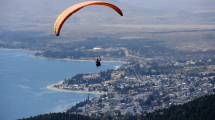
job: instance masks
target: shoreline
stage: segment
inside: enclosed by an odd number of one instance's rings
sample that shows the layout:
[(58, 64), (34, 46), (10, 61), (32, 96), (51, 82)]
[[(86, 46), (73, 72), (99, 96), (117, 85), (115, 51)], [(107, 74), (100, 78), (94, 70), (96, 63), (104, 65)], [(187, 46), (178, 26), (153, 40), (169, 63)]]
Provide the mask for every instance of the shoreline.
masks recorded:
[(47, 86), (47, 89), (49, 89), (57, 91), (70, 92), (84, 93), (86, 93), (90, 94), (88, 93), (93, 94), (108, 94), (105, 92), (98, 92), (92, 91), (94, 92), (82, 91), (75, 91), (63, 89), (60, 89), (53, 86), (56, 85), (62, 85), (63, 81), (58, 82), (60, 83), (54, 84)]
[[(30, 55), (28, 56), (34, 57), (46, 59), (57, 60), (61, 60), (74, 61), (86, 61), (93, 62), (96, 60), (82, 60), (76, 59), (62, 58), (57, 59), (44, 57), (32, 55)], [(38, 52), (44, 52), (42, 51), (34, 50), (36, 51), (32, 50), (19, 49), (15, 49), (1, 48), (0, 46), (0, 49), (5, 50), (16, 50), (25, 51)], [(128, 63), (126, 61), (101, 61), (104, 62), (115, 62)], [(117, 67), (119, 66), (115, 66), (115, 68)]]
[[(92, 92), (84, 91), (76, 91), (63, 89), (54, 87), (54, 85), (62, 85), (63, 83), (63, 81), (60, 81), (60, 82), (56, 84), (52, 84), (46, 87), (48, 89), (57, 91), (66, 92), (74, 92), (78, 93), (91, 94), (95, 94), (100, 95), (107, 94), (107, 92), (91, 91)], [(72, 60), (68, 58), (58, 59), (48, 58), (39, 56), (35, 56), (33, 53), (33, 55), (29, 55), (29, 57), (35, 57), (44, 59), (59, 60), (75, 61), (82, 61), (95, 62), (95, 60), (82, 60), (74, 59)], [(32, 50), (18, 49), (16, 49), (0, 48), (0, 49), (5, 50), (14, 50), (25, 51), (36, 52), (34, 53), (38, 52), (42, 52), (44, 51), (40, 51), (34, 50), (36, 51)], [(122, 63), (124, 64), (128, 62), (123, 61), (101, 61), (104, 62), (115, 62)], [(118, 66), (114, 66), (113, 70), (114, 68), (115, 70), (119, 68), (121, 68), (119, 67), (123, 65), (116, 65)], [(67, 108), (66, 110), (60, 111), (63, 112), (64, 112), (68, 110)], [(79, 100), (78, 104), (80, 102)]]
[[(55, 88), (54, 85), (61, 85), (63, 81), (58, 82), (60, 83), (54, 84), (47, 86), (47, 89), (55, 90), (57, 91), (72, 92), (86, 93), (97, 94), (103, 94), (107, 92), (97, 92), (93, 91), (95, 92), (81, 91), (75, 91), (63, 89)], [(28, 55), (31, 57), (35, 57), (44, 59), (59, 60), (74, 61), (83, 61), (94, 62), (94, 60), (83, 60), (73, 59), (73, 60), (68, 58), (58, 59), (44, 57), (32, 55)], [(42, 51), (35, 51), (31, 50), (19, 49), (12, 49), (4, 48), (0, 48), (0, 49), (5, 50), (17, 50), (24, 51), (39, 52), (44, 52)], [(128, 62), (122, 61), (101, 61), (104, 62), (117, 62), (126, 63)], [(115, 70), (119, 68), (121, 68), (119, 67), (123, 65), (119, 65), (117, 66), (116, 66), (112, 69), (116, 69)]]
[[(61, 59), (59, 58), (57, 59), (44, 57), (32, 55), (29, 56), (34, 57), (40, 58), (54, 60), (60, 60), (73, 61), (82, 61), (95, 62), (95, 60), (82, 60), (76, 59), (62, 58)], [(104, 62), (117, 62), (126, 63), (128, 62), (122, 61), (101, 61)], [(117, 65), (116, 67), (118, 67)]]
[[(58, 82), (60, 83), (50, 85), (46, 87), (48, 89), (57, 91), (68, 92), (84, 93), (87, 94), (98, 94), (102, 95), (103, 94), (107, 94), (107, 92), (91, 91), (93, 92), (83, 91), (75, 91), (63, 89), (60, 89), (53, 86), (56, 85), (62, 85), (63, 81)], [(31, 57), (35, 57), (44, 59), (59, 60), (75, 61), (81, 61), (96, 62), (93, 60), (82, 60), (74, 59), (72, 60), (68, 58), (58, 59), (49, 58), (38, 56), (32, 55), (28, 55)], [(24, 51), (39, 52), (44, 52), (42, 51), (38, 51), (34, 50), (36, 51), (31, 50), (19, 49), (14, 49), (0, 48), (0, 49), (5, 50), (15, 50)], [(101, 61), (104, 62), (117, 62), (124, 63), (124, 64), (128, 62), (122, 61)], [(116, 65), (118, 66), (114, 66), (113, 70), (114, 68), (115, 70), (119, 68), (121, 68), (119, 67), (123, 65)], [(64, 112), (67, 110), (64, 110), (60, 112)]]
[(15, 50), (24, 51), (37, 52), (42, 52), (44, 51), (32, 50), (20, 49), (14, 49), (2, 48), (0, 47), (1, 50)]

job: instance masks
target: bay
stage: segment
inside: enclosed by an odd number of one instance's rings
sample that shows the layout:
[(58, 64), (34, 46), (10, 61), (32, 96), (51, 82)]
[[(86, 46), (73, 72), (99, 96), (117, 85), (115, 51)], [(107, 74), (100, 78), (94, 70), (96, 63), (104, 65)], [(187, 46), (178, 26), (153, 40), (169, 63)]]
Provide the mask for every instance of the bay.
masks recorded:
[[(116, 66), (122, 65), (124, 63), (116, 62), (102, 62), (102, 67), (97, 68), (94, 62), (86, 61), (76, 61), (56, 60), (46, 59), (34, 57), (30, 57), (36, 52), (29, 51), (13, 50), (8, 50), (0, 49), (0, 112), (0, 120), (12, 120), (24, 118), (52, 112), (60, 112), (69, 108), (79, 102), (87, 99), (88, 95), (87, 93), (66, 92), (60, 91), (56, 91), (45, 88), (52, 84), (58, 83), (66, 78), (70, 78), (79, 73), (90, 73), (99, 72), (102, 70), (112, 69)], [(90, 98), (97, 97), (101, 96), (98, 94), (89, 94)]]

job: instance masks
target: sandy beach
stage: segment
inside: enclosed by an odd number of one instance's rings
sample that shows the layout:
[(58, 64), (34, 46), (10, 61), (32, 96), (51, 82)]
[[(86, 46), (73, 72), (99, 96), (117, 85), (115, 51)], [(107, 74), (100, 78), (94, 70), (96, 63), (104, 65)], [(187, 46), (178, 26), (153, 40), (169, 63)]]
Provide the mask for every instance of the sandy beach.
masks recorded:
[(14, 49), (2, 48), (0, 46), (0, 49), (5, 50), (15, 50), (24, 51), (28, 51), (39, 52), (43, 52), (41, 51), (35, 50), (31, 50), (19, 49)]
[[(56, 59), (44, 57), (32, 55), (29, 56), (36, 57), (46, 59), (58, 60), (62, 60), (75, 61), (86, 61), (95, 62), (95, 60), (84, 60), (74, 59), (64, 58), (60, 59)], [(122, 61), (101, 61), (104, 62), (117, 62), (126, 63), (128, 62)]]
[(56, 85), (62, 85), (63, 81), (60, 81), (60, 83), (51, 85), (46, 87), (48, 88), (46, 89), (56, 90), (57, 91), (70, 92), (75, 92), (84, 93), (97, 94), (108, 94), (105, 92), (101, 92), (97, 91), (99, 92), (95, 91), (91, 92), (85, 91), (75, 91), (63, 89), (57, 88), (53, 86)]
[(116, 70), (121, 67), (120, 66), (119, 64), (119, 66), (115, 66), (114, 70), (115, 69)]

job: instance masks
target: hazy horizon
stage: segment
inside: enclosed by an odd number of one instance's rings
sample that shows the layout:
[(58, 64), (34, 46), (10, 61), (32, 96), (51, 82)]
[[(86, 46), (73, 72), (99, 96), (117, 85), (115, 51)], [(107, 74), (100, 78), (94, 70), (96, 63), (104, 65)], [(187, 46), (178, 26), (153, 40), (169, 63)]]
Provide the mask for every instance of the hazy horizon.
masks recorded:
[[(118, 6), (122, 11), (124, 16), (120, 16), (117, 12), (107, 7), (103, 6), (89, 6), (85, 7), (74, 14), (65, 22), (62, 30), (69, 30), (68, 33), (73, 32), (83, 31), (92, 34), (103, 31), (102, 33), (106, 34), (113, 33), (117, 31), (121, 30), (125, 33), (125, 29), (118, 26), (112, 26), (115, 25), (125, 26), (130, 25), (148, 25), (182, 25), (180, 26), (189, 25), (195, 25), (196, 29), (198, 29), (198, 25), (210, 25), (214, 26), (215, 20), (215, 2), (211, 0), (201, 1), (203, 0), (187, 0), (189, 1), (181, 0), (172, 1), (168, 0), (164, 0), (160, 1), (156, 0), (148, 1), (138, 0), (134, 1), (124, 0), (103, 0)], [(46, 33), (53, 34), (53, 26), (58, 16), (67, 8), (73, 5), (88, 0), (60, 0), (62, 1), (55, 0), (51, 1), (47, 0), (39, 0), (35, 1), (21, 0), (10, 0), (4, 1), (0, 5), (0, 15), (4, 17), (0, 18), (1, 25), (0, 26), (0, 30), (28, 30), (45, 31)], [(134, 32), (139, 29), (132, 27), (128, 29), (130, 32)], [(206, 30), (209, 27), (205, 27)], [(110, 27), (103, 27), (108, 26)]]

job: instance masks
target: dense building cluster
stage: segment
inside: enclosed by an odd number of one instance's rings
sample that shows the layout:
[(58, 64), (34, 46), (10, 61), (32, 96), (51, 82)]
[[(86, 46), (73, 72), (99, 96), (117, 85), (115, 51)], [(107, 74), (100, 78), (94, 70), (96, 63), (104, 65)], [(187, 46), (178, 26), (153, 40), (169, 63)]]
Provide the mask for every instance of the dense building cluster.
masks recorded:
[[(105, 83), (91, 85), (88, 87), (88, 91), (96, 91), (102, 87), (107, 89), (108, 95), (104, 97), (91, 99), (89, 100), (90, 102), (82, 107), (78, 107), (76, 113), (86, 115), (116, 115), (120, 114), (123, 115), (127, 113), (130, 113), (134, 115), (138, 115), (152, 112), (158, 109), (168, 108), (172, 105), (176, 105), (183, 104), (205, 95), (210, 95), (214, 94), (215, 90), (214, 81), (215, 83), (215, 78), (211, 77), (202, 77), (204, 78), (196, 77), (189, 77), (181, 75), (171, 74), (173, 75), (154, 75), (134, 77), (132, 76), (127, 76), (124, 78), (119, 79), (111, 83), (103, 84)], [(82, 85), (76, 85), (76, 87), (87, 87)], [(97, 74), (93, 74), (95, 78)], [(121, 91), (125, 93), (126, 94), (122, 94)]]

